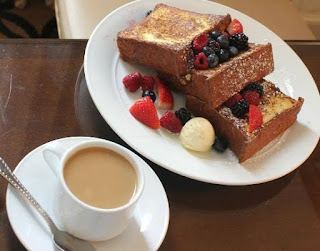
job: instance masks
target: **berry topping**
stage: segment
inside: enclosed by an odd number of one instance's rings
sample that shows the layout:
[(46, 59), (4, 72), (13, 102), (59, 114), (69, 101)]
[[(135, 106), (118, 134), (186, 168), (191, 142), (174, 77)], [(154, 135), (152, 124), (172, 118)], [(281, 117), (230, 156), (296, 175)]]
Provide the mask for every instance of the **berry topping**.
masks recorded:
[(182, 128), (182, 124), (180, 120), (171, 112), (167, 111), (160, 119), (160, 125), (170, 131), (174, 133), (178, 133), (180, 132)]
[(219, 60), (220, 63), (225, 62), (229, 60), (229, 52), (225, 49), (221, 49), (218, 54)]
[(240, 95), (242, 94), (236, 93), (235, 95), (230, 98), (224, 103), (225, 105), (226, 106), (230, 108), (234, 106), (236, 103), (237, 102), (243, 99), (244, 98)]
[(237, 33), (242, 33), (243, 31), (243, 27), (241, 23), (237, 19), (233, 19), (233, 20), (229, 25), (227, 28), (228, 33), (231, 35), (233, 35)]
[(195, 53), (198, 53), (202, 51), (205, 46), (206, 46), (208, 42), (208, 38), (206, 34), (202, 34), (194, 38), (193, 42), (192, 43), (192, 48)]
[(212, 54), (207, 57), (208, 63), (210, 68), (213, 68), (217, 66), (219, 62), (219, 59), (217, 55), (216, 54)]
[(160, 127), (160, 123), (155, 106), (150, 97), (143, 97), (135, 102), (131, 107), (129, 110), (132, 115), (139, 121), (149, 127), (153, 129), (157, 129)]
[(258, 105), (260, 102), (260, 97), (259, 93), (258, 93), (255, 91), (248, 91), (244, 92), (242, 96), (243, 96), (244, 100), (245, 100), (250, 104), (254, 105)]
[(146, 96), (150, 97), (153, 102), (155, 102), (156, 98), (156, 94), (152, 91), (147, 90), (142, 93), (142, 97), (148, 97)]
[(152, 91), (153, 91), (155, 82), (155, 79), (151, 76), (144, 76), (142, 82), (142, 90), (143, 92), (147, 90)]
[(244, 118), (244, 116), (249, 110), (249, 106), (248, 102), (243, 99), (241, 100), (236, 102), (234, 106), (231, 109), (231, 110), (233, 114), (234, 115), (239, 118)]
[(184, 108), (181, 108), (175, 112), (175, 116), (180, 120), (183, 125), (187, 123), (191, 118), (191, 112), (188, 110)]
[(214, 142), (213, 147), (217, 152), (222, 153), (226, 150), (228, 146), (228, 142), (227, 141), (225, 138), (216, 137)]
[(168, 87), (158, 78), (156, 80), (156, 87), (158, 94), (158, 102), (157, 107), (160, 109), (172, 110), (174, 102), (172, 94)]
[(262, 97), (263, 93), (263, 86), (259, 84), (254, 82), (255, 83), (251, 83), (244, 88), (244, 91), (249, 91), (247, 90), (254, 91), (255, 91), (259, 93), (260, 97)]
[(210, 37), (215, 40), (221, 35), (221, 31), (220, 30), (216, 30), (214, 31), (213, 31), (210, 33), (209, 34)]
[(237, 33), (235, 34), (230, 36), (230, 45), (234, 46), (240, 50), (244, 50), (248, 48), (248, 37), (243, 33)]
[(230, 58), (231, 57), (236, 57), (234, 56), (238, 55), (239, 52), (237, 48), (233, 46), (230, 46), (228, 49)]
[(134, 72), (124, 77), (122, 81), (126, 88), (131, 92), (133, 92), (137, 90), (142, 84), (143, 79), (140, 73), (136, 72)]
[(220, 44), (214, 40), (209, 40), (208, 45), (210, 47), (214, 50), (215, 54), (216, 53), (220, 51)]
[(208, 61), (206, 55), (202, 52), (198, 54), (195, 57), (194, 61), (194, 65), (196, 69), (207, 69), (208, 67)]
[(226, 49), (229, 47), (229, 40), (226, 36), (222, 35), (220, 35), (216, 40), (219, 44), (221, 48)]
[(211, 55), (209, 54), (214, 54), (215, 52), (211, 47), (207, 46), (206, 45), (203, 49), (204, 54), (207, 56)]
[(249, 110), (249, 132), (252, 132), (257, 129), (261, 127), (263, 119), (262, 113), (259, 107), (254, 105), (250, 105)]
[(152, 12), (152, 10), (148, 10), (150, 11), (147, 11), (145, 15), (147, 16), (151, 14)]

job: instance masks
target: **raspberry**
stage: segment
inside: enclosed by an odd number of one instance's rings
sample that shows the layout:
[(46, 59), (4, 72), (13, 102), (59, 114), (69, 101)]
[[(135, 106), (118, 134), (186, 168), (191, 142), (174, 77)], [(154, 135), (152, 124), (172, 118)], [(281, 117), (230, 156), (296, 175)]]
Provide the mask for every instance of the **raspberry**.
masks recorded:
[(243, 97), (245, 101), (246, 100), (249, 104), (255, 105), (257, 106), (260, 102), (260, 96), (258, 92), (254, 91), (247, 91), (243, 93)]
[(194, 65), (196, 69), (207, 69), (209, 65), (208, 62), (207, 58), (203, 52), (200, 53), (195, 56), (194, 63)]
[(191, 119), (191, 112), (188, 110), (184, 108), (181, 108), (175, 112), (176, 117), (180, 120), (183, 125)]
[(135, 91), (142, 85), (143, 79), (140, 73), (136, 72), (134, 72), (124, 77), (122, 81), (125, 86), (130, 92), (134, 92)]
[(182, 124), (180, 120), (171, 112), (167, 111), (161, 118), (160, 121), (160, 125), (170, 131), (174, 133), (176, 133), (180, 132), (182, 128)]
[(205, 46), (206, 46), (208, 42), (208, 38), (206, 34), (202, 34), (194, 38), (193, 42), (192, 43), (192, 48), (195, 54), (201, 52)]
[(142, 85), (141, 87), (143, 92), (144, 92), (148, 90), (149, 91), (153, 91), (155, 82), (155, 79), (151, 76), (144, 76), (142, 81)]
[(225, 102), (225, 106), (229, 107), (230, 108), (234, 106), (236, 102), (237, 102), (243, 99), (244, 98), (240, 95), (242, 94), (236, 93), (235, 95), (230, 98)]
[(235, 104), (231, 109), (231, 110), (233, 114), (234, 115), (239, 118), (244, 118), (244, 116), (249, 110), (249, 106), (248, 102), (243, 99), (239, 101), (235, 103)]
[(250, 105), (249, 110), (249, 132), (252, 132), (257, 129), (261, 127), (263, 120), (262, 112), (261, 112), (260, 108), (254, 105)]

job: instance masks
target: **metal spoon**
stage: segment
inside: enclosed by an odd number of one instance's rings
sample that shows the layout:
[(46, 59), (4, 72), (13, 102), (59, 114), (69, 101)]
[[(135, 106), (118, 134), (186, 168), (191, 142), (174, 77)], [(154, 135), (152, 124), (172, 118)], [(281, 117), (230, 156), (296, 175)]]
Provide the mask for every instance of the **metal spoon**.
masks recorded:
[(56, 246), (63, 250), (68, 251), (74, 251), (72, 250), (81, 251), (95, 251), (94, 247), (87, 241), (79, 239), (68, 233), (59, 230), (56, 226), (50, 217), (40, 205), (34, 198), (21, 183), (18, 178), (14, 175), (9, 167), (4, 160), (0, 156), (0, 174), (15, 188), (23, 195), (40, 214), (48, 224), (53, 234), (53, 239)]

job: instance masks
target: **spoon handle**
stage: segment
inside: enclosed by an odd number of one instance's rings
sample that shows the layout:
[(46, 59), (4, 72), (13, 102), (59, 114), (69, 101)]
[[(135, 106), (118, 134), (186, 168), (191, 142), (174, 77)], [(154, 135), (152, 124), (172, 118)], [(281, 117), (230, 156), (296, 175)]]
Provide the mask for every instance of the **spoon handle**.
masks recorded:
[(35, 199), (22, 184), (18, 178), (14, 175), (9, 167), (5, 161), (0, 157), (0, 174), (15, 188), (30, 202), (45, 220), (48, 224), (50, 228), (53, 233), (58, 229), (50, 217)]

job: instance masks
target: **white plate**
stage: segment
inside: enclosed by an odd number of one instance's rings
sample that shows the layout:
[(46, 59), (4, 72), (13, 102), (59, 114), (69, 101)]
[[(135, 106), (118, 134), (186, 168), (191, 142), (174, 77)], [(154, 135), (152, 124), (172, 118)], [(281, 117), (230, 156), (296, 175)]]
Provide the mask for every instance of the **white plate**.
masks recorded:
[[(133, 219), (126, 230), (121, 234), (113, 239), (102, 242), (92, 242), (97, 250), (157, 250), (163, 241), (167, 231), (169, 220), (169, 207), (167, 197), (164, 189), (159, 179), (153, 171), (143, 160), (133, 153), (132, 154), (144, 165), (145, 177), (145, 188), (135, 211)], [(14, 231), (20, 241), (28, 250), (39, 251), (47, 250), (46, 251), (55, 250), (50, 231), (45, 222), (36, 212), (21, 196), (16, 190), (9, 185), (7, 191), (6, 204), (9, 220)], [(57, 180), (44, 160), (42, 156), (42, 150), (44, 146), (42, 145), (31, 152), (19, 163), (14, 172), (30, 192), (39, 202), (49, 214), (61, 229), (63, 229), (58, 217), (56, 217), (52, 206), (53, 204)], [(88, 137), (71, 137), (58, 140), (68, 148), (85, 141), (93, 140)]]
[[(85, 55), (84, 66), (89, 91), (100, 113), (113, 130), (127, 143), (138, 152), (161, 166), (181, 175), (205, 182), (230, 185), (245, 185), (266, 182), (280, 177), (292, 171), (304, 162), (314, 149), (319, 139), (320, 131), (320, 120), (319, 116), (320, 100), (317, 88), (314, 81), (307, 68), (290, 47), (275, 34), (263, 25), (249, 17), (233, 9), (216, 3), (198, 0), (141, 0), (124, 5), (107, 16), (101, 22), (95, 29), (88, 42)], [(214, 151), (202, 154), (188, 151), (181, 146), (176, 136), (168, 133), (163, 129), (155, 131), (145, 126), (133, 118), (127, 109), (140, 97), (141, 93), (130, 93), (125, 90), (122, 83), (122, 77), (133, 71), (139, 71), (143, 74), (154, 74), (152, 70), (124, 63), (119, 57), (116, 42), (116, 33), (143, 19), (146, 12), (154, 7), (159, 2), (184, 9), (204, 13), (224, 14), (230, 13), (232, 17), (240, 20), (251, 42), (263, 43), (271, 42), (273, 47), (275, 66), (275, 71), (266, 78), (277, 84), (283, 92), (295, 98), (301, 96), (305, 98), (305, 102), (299, 115), (298, 120), (287, 132), (271, 143), (246, 162), (239, 164), (234, 154), (228, 150), (223, 154), (219, 154)], [(180, 94), (175, 94), (175, 109), (184, 106), (184, 97)]]

